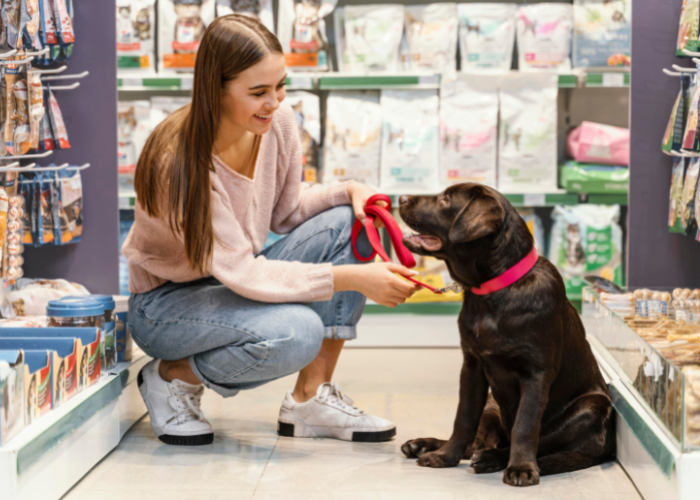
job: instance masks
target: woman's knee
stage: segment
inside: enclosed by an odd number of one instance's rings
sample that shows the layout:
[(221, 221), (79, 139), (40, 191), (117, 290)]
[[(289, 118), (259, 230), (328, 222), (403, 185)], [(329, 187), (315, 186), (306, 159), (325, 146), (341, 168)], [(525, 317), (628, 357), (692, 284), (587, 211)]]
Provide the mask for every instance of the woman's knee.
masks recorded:
[(306, 306), (301, 306), (303, 309), (296, 310), (293, 318), (290, 318), (289, 345), (285, 347), (285, 354), (288, 358), (288, 363), (286, 363), (290, 368), (290, 373), (294, 373), (304, 368), (314, 360), (318, 354), (321, 348), (324, 336), (324, 326), (322, 321), (318, 314)]

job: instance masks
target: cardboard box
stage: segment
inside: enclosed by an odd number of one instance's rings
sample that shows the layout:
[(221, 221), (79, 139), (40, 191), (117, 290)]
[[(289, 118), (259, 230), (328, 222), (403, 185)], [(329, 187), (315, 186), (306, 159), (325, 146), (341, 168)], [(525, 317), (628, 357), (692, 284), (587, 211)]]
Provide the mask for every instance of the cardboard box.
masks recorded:
[(25, 383), (26, 367), (24, 363), (24, 353), (20, 350), (0, 351), (0, 445), (4, 445), (25, 427)]
[(51, 352), (46, 350), (26, 350), (24, 352), (28, 375), (26, 381), (26, 412), (25, 417), (27, 426), (29, 425), (52, 409), (53, 390), (52, 381), (52, 365), (51, 367), (52, 356)]

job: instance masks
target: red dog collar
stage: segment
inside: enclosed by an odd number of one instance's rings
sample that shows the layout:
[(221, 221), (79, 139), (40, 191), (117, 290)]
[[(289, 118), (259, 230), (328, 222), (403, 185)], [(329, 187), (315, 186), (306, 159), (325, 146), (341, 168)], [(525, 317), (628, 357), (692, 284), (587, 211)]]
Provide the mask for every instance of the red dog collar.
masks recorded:
[(485, 295), (499, 291), (513, 284), (526, 275), (536, 264), (538, 260), (537, 250), (533, 247), (526, 257), (510, 268), (504, 273), (484, 283), (478, 288), (472, 288), (472, 293), (479, 295)]

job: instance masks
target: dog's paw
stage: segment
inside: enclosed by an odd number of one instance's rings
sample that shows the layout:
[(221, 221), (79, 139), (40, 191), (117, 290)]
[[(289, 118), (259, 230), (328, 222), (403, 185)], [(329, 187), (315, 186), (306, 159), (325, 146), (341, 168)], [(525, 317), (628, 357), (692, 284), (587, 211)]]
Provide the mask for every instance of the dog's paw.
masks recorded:
[(418, 439), (410, 440), (403, 444), (401, 448), (404, 455), (408, 458), (417, 458), (426, 453), (438, 450), (440, 448), (445, 444), (445, 441), (433, 438), (420, 438)]
[(496, 449), (487, 449), (485, 450), (480, 450), (475, 452), (471, 458), (471, 466), (477, 474), (486, 473), (493, 473), (504, 469), (501, 453)]
[(512, 486), (530, 486), (539, 484), (540, 480), (540, 476), (535, 466), (528, 464), (520, 466), (510, 466), (504, 471), (503, 482)]
[(421, 455), (418, 459), (417, 464), (422, 467), (439, 468), (443, 468), (454, 467), (458, 465), (461, 457), (453, 457), (441, 452), (430, 452)]

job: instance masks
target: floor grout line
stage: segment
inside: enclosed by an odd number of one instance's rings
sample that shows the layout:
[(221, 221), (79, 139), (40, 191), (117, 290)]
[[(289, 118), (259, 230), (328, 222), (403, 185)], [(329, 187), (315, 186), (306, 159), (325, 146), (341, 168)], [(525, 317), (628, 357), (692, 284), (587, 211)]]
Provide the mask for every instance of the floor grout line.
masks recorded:
[(253, 491), (253, 494), (251, 498), (254, 498), (257, 492), (257, 490), (261, 481), (273, 455), (278, 443), (280, 438), (279, 435), (278, 435), (274, 445), (259, 478), (257, 482)]

